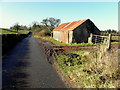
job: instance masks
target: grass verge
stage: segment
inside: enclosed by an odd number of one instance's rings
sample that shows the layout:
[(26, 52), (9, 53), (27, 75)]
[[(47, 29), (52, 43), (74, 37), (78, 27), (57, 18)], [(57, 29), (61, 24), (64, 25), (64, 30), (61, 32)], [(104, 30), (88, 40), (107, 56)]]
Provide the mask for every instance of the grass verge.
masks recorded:
[(69, 46), (90, 46), (94, 44), (88, 43), (77, 43), (65, 44), (58, 41), (50, 37), (42, 37), (35, 35), (34, 36), (35, 38), (39, 38), (44, 40), (55, 44), (56, 45)]

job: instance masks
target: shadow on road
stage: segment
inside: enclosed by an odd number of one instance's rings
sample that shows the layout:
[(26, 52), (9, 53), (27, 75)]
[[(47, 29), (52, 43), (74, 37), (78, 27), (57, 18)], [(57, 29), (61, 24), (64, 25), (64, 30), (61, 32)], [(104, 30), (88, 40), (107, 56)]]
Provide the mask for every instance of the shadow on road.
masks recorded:
[[(24, 39), (16, 45), (16, 47), (9, 52), (7, 54), (2, 60), (2, 79), (2, 85), (3, 89), (5, 88), (61, 88), (65, 87), (64, 83), (63, 82), (60, 78), (57, 73), (53, 68), (47, 61), (47, 59), (45, 55), (44, 56), (44, 52), (41, 48), (37, 39), (33, 38), (30, 34), (29, 37)], [(24, 89), (20, 89), (22, 90)]]
[[(29, 75), (25, 73), (25, 72), (24, 68), (29, 66), (29, 62), (25, 60), (29, 59), (29, 55), (26, 54), (29, 52), (29, 43), (27, 39), (27, 38), (23, 40), (21, 42), (17, 44), (15, 48), (14, 48), (9, 52), (7, 54), (2, 60), (2, 88), (6, 88), (10, 87), (8, 88), (15, 87), (22, 87), (20, 86), (24, 87), (28, 87), (28, 83), (27, 80), (26, 80)], [(27, 43), (27, 47), (26, 45)]]

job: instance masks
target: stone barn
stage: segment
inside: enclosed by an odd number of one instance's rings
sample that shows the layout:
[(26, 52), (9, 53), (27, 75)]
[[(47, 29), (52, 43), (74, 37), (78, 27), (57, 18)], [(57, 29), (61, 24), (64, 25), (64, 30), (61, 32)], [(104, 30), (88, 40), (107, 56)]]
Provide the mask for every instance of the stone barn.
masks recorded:
[(73, 21), (75, 22), (64, 23), (60, 25), (53, 30), (53, 37), (54, 39), (59, 41), (63, 43), (84, 43), (82, 42), (87, 43), (88, 41), (88, 37), (90, 37), (90, 33), (98, 35), (100, 34), (100, 31), (90, 19), (84, 19), (86, 20)]

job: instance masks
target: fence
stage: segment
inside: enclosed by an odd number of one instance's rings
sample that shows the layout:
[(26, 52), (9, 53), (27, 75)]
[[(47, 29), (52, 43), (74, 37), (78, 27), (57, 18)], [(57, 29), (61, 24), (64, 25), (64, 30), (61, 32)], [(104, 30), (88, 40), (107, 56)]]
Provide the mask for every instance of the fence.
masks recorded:
[(110, 36), (104, 36), (98, 35), (90, 34), (90, 37), (88, 39), (88, 43), (98, 44), (98, 43), (103, 45), (106, 49), (110, 49), (111, 47), (111, 34), (108, 35)]

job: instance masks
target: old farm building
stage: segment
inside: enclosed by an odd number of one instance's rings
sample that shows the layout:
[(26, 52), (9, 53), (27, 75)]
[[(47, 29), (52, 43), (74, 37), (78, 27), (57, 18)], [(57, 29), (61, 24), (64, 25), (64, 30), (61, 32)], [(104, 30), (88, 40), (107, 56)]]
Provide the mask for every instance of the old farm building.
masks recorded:
[(88, 41), (88, 37), (90, 36), (90, 32), (91, 33), (98, 35), (100, 34), (100, 31), (94, 24), (90, 19), (86, 19), (84, 20), (77, 21), (66, 23), (64, 23), (60, 25), (53, 30), (53, 38), (63, 43), (80, 43), (84, 42), (87, 43)]

